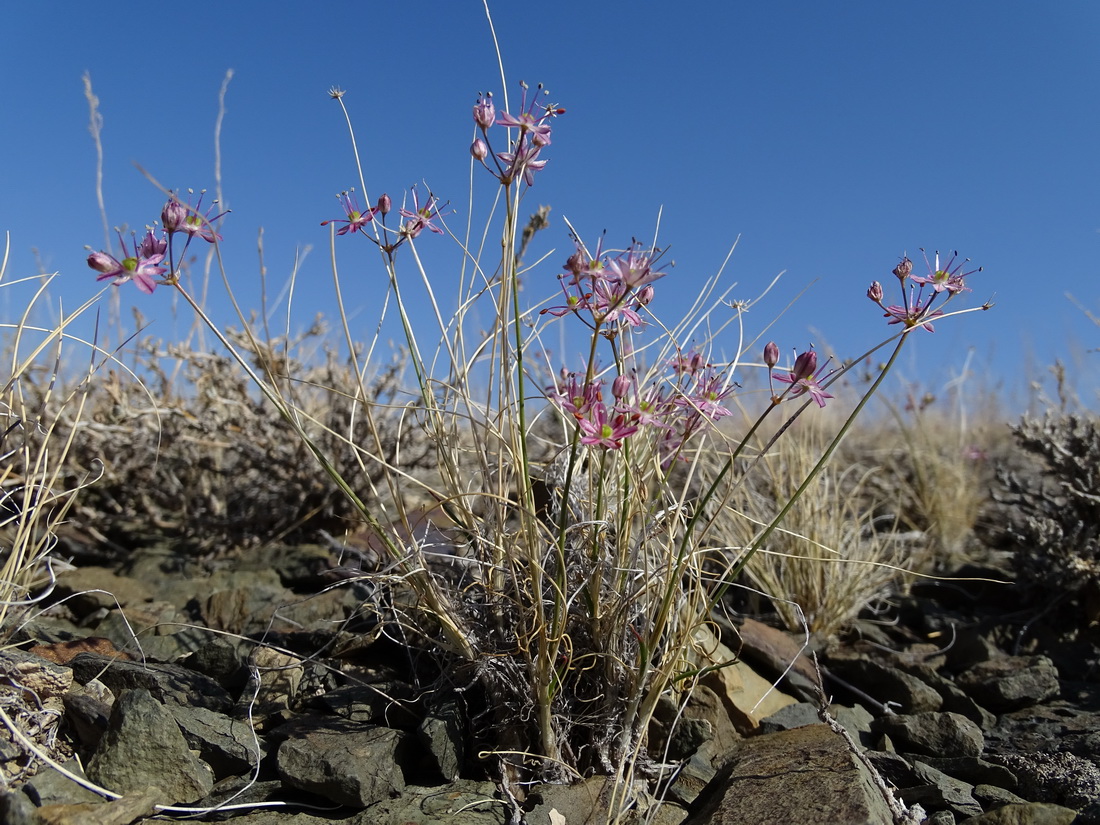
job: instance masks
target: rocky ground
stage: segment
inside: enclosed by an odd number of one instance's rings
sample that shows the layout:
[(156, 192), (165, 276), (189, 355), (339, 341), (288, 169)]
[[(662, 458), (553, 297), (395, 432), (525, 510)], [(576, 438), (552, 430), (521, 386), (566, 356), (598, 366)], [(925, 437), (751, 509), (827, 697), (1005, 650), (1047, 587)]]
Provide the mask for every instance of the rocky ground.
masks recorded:
[[(676, 825), (896, 823), (1100, 823), (1100, 637), (1085, 605), (1075, 601), (1025, 602), (1021, 585), (955, 580), (918, 586), (886, 613), (816, 651), (831, 704), (823, 713), (814, 687), (818, 671), (801, 639), (749, 617), (724, 628), (715, 655), (738, 654), (738, 665), (710, 673), (672, 737), (665, 730), (672, 709), (661, 708), (650, 738), (667, 742), (667, 776), (660, 787), (616, 787), (598, 776), (572, 786), (546, 785), (504, 796), (472, 745), (464, 740), (461, 703), (425, 694), (415, 661), (397, 641), (354, 623), (368, 583), (349, 581), (333, 549), (325, 546), (273, 546), (238, 558), (183, 561), (163, 546), (133, 553), (123, 562), (96, 564), (86, 560), (59, 581), (52, 608), (21, 626), (0, 658), (0, 707), (7, 736), (0, 735), (0, 758), (8, 791), (0, 800), (0, 822), (126, 824), (160, 813), (182, 817), (225, 803), (211, 818), (244, 823), (372, 823), (532, 823), (558, 825), (599, 822), (615, 796), (633, 800), (632, 821)], [(109, 802), (29, 754), (46, 753), (67, 771), (119, 795)], [(967, 569), (956, 574), (970, 579), (1012, 579), (1007, 569)]]

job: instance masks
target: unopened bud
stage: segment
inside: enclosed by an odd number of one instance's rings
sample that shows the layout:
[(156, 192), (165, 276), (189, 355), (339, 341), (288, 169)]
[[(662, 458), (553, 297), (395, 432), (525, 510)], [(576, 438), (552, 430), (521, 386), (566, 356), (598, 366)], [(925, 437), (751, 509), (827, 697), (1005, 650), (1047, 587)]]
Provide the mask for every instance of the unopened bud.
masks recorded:
[(898, 266), (894, 268), (893, 273), (898, 278), (903, 281), (908, 278), (911, 273), (913, 264), (911, 260), (904, 256)]
[(817, 355), (816, 351), (811, 349), (797, 356), (792, 372), (792, 379), (794, 383), (812, 376), (816, 369), (817, 365)]
[(490, 151), (485, 141), (479, 138), (474, 141), (470, 147), (470, 153), (477, 161), (484, 161)]
[(875, 303), (881, 303), (883, 296), (883, 288), (880, 282), (874, 280), (867, 291), (867, 297)]
[(776, 343), (774, 341), (768, 343), (764, 349), (763, 358), (764, 362), (769, 369), (775, 366), (779, 359), (779, 349)]
[(173, 233), (180, 229), (188, 215), (187, 209), (177, 198), (173, 197), (167, 202), (162, 210), (161, 217), (162, 225), (167, 232)]
[(647, 306), (652, 300), (655, 294), (654, 286), (650, 285), (646, 285), (636, 292), (636, 302), (638, 306)]
[(379, 214), (386, 215), (392, 210), (392, 200), (389, 195), (384, 193), (379, 199), (377, 203), (376, 210)]
[(612, 386), (612, 395), (617, 399), (621, 399), (625, 397), (629, 391), (632, 381), (627, 375), (619, 375), (614, 379)]

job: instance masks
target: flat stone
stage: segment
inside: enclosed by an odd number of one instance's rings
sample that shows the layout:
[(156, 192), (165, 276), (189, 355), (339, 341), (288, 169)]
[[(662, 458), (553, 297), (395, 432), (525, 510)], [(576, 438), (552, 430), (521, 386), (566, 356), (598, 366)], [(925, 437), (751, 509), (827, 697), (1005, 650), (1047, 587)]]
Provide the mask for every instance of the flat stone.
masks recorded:
[(875, 732), (887, 735), (900, 751), (937, 757), (946, 754), (977, 757), (981, 755), (984, 748), (984, 738), (978, 726), (965, 717), (954, 713), (928, 712), (924, 713), (901, 715), (889, 715), (876, 719), (873, 728)]
[(1077, 812), (1071, 809), (1055, 805), (1042, 803), (1027, 803), (1006, 806), (963, 821), (960, 825), (1071, 825), (1077, 819)]
[(125, 690), (141, 688), (150, 692), (155, 699), (162, 702), (173, 702), (186, 706), (197, 706), (219, 711), (226, 711), (233, 704), (228, 692), (212, 679), (180, 665), (120, 661), (107, 656), (89, 653), (83, 653), (71, 659), (70, 666), (77, 681), (83, 684), (97, 678), (117, 695)]
[(1050, 659), (1044, 656), (1012, 657), (1006, 656), (977, 664), (956, 677), (956, 683), (972, 696), (981, 705), (996, 713), (1002, 713), (1038, 704), (1058, 695), (1060, 689), (1058, 673)]
[(684, 825), (789, 825), (793, 823), (851, 823), (855, 825), (892, 825), (894, 820), (889, 807), (867, 768), (850, 750), (844, 740), (823, 723), (746, 739), (698, 799)]
[(363, 808), (397, 795), (406, 787), (396, 752), (406, 735), (389, 728), (362, 728), (351, 724), (303, 731), (300, 735), (282, 742), (276, 756), (278, 773), (287, 784), (340, 804)]

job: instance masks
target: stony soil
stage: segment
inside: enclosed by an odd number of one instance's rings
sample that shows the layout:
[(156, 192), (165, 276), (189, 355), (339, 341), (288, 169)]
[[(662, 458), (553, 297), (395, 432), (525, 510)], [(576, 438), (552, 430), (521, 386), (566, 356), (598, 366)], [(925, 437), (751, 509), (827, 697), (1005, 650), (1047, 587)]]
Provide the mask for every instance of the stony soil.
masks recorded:
[[(160, 812), (177, 816), (225, 802), (212, 817), (250, 823), (595, 823), (615, 798), (632, 800), (631, 821), (689, 825), (753, 823), (1074, 823), (1100, 825), (1100, 635), (1085, 603), (1046, 599), (1019, 584), (955, 581), (917, 586), (887, 614), (860, 622), (845, 638), (816, 646), (831, 707), (823, 714), (815, 685), (818, 672), (799, 638), (750, 617), (722, 629), (722, 641), (741, 661), (708, 677), (676, 732), (668, 737), (669, 708), (659, 713), (650, 737), (667, 745), (668, 774), (662, 787), (618, 787), (597, 776), (572, 786), (536, 786), (502, 794), (497, 779), (465, 736), (463, 701), (426, 690), (425, 664), (393, 638), (355, 617), (370, 584), (352, 579), (333, 547), (274, 546), (232, 558), (183, 561), (165, 547), (152, 547), (112, 562), (79, 556), (77, 569), (60, 580), (52, 608), (26, 622), (0, 657), (0, 702), (9, 736), (0, 738), (0, 759), (10, 791), (0, 799), (0, 821), (11, 823), (129, 823)], [(33, 746), (72, 772), (120, 795), (110, 803), (29, 755)], [(964, 578), (1013, 578), (1004, 566), (956, 571)]]

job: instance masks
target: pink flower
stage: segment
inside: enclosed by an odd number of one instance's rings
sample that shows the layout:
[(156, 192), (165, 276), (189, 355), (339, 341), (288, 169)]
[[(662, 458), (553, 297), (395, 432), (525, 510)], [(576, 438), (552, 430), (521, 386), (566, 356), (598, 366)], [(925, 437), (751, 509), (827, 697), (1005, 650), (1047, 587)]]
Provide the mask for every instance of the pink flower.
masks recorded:
[(161, 218), (163, 227), (170, 235), (180, 232), (186, 233), (189, 241), (196, 237), (211, 243), (222, 240), (222, 236), (213, 230), (213, 222), (227, 214), (228, 209), (211, 217), (210, 213), (214, 211), (216, 203), (211, 205), (204, 216), (200, 212), (201, 202), (206, 190), (199, 192), (199, 199), (193, 207), (189, 201), (185, 206), (179, 199), (177, 195), (173, 194), (162, 210)]
[(121, 261), (106, 252), (92, 252), (87, 259), (88, 266), (98, 272), (97, 281), (112, 279), (112, 284), (118, 286), (132, 280), (141, 292), (152, 295), (158, 283), (157, 279), (169, 269), (162, 265), (167, 247), (167, 243), (162, 237), (158, 239), (150, 229), (139, 245), (134, 237), (134, 249), (131, 253), (120, 233), (119, 238), (123, 256)]
[(772, 376), (775, 380), (792, 385), (789, 390), (791, 396), (797, 396), (807, 392), (820, 408), (825, 406), (825, 400), (834, 396), (824, 391), (819, 382), (823, 376), (824, 366), (814, 374), (817, 367), (817, 352), (811, 349), (797, 356), (792, 370), (786, 375), (776, 373)]
[[(564, 113), (564, 110), (559, 110), (552, 106), (542, 106), (540, 115), (535, 114), (538, 103), (538, 93), (532, 96), (531, 103), (527, 106), (527, 96), (528, 88), (526, 84), (521, 82), (523, 93), (520, 106), (520, 114), (516, 117), (504, 111), (497, 116), (496, 123), (506, 127), (519, 127), (521, 143), (526, 135), (530, 135), (532, 142), (537, 149), (550, 144), (551, 127), (547, 121), (557, 114)], [(539, 92), (546, 93), (541, 84), (537, 88)]]
[(333, 219), (320, 222), (322, 226), (332, 223), (342, 223), (347, 224), (336, 231), (337, 236), (364, 230), (365, 226), (373, 220), (373, 216), (379, 211), (380, 207), (371, 208), (364, 212), (360, 208), (354, 195), (354, 190), (349, 190), (338, 195), (347, 216), (346, 219)]
[(624, 439), (636, 433), (639, 428), (630, 416), (621, 412), (616, 412), (610, 417), (605, 406), (602, 402), (593, 406), (588, 417), (579, 420), (578, 425), (582, 434), (580, 442), (587, 446), (598, 446), (617, 451), (621, 446)]
[(898, 305), (890, 305), (884, 317), (890, 317), (889, 325), (904, 323), (907, 329), (919, 326), (930, 332), (935, 332), (929, 319), (943, 315), (942, 310), (928, 311), (934, 298), (934, 294), (923, 304), (918, 301), (910, 307)]
[(429, 198), (423, 206), (419, 205), (418, 193), (415, 184), (411, 189), (414, 206), (413, 210), (401, 209), (399, 214), (407, 219), (401, 229), (402, 234), (410, 238), (416, 238), (425, 228), (436, 234), (444, 234), (444, 230), (435, 225), (432, 221), (443, 216), (442, 210), (447, 206), (439, 207), (436, 196), (429, 194)]
[(946, 291), (951, 294), (970, 290), (963, 283), (964, 278), (973, 273), (982, 271), (982, 267), (966, 272), (961, 271), (969, 259), (965, 259), (953, 268), (958, 252), (953, 252), (951, 258), (941, 268), (939, 252), (935, 252), (935, 265), (929, 263), (927, 255), (922, 248), (929, 275), (910, 278), (913, 283), (930, 285), (936, 293)]

